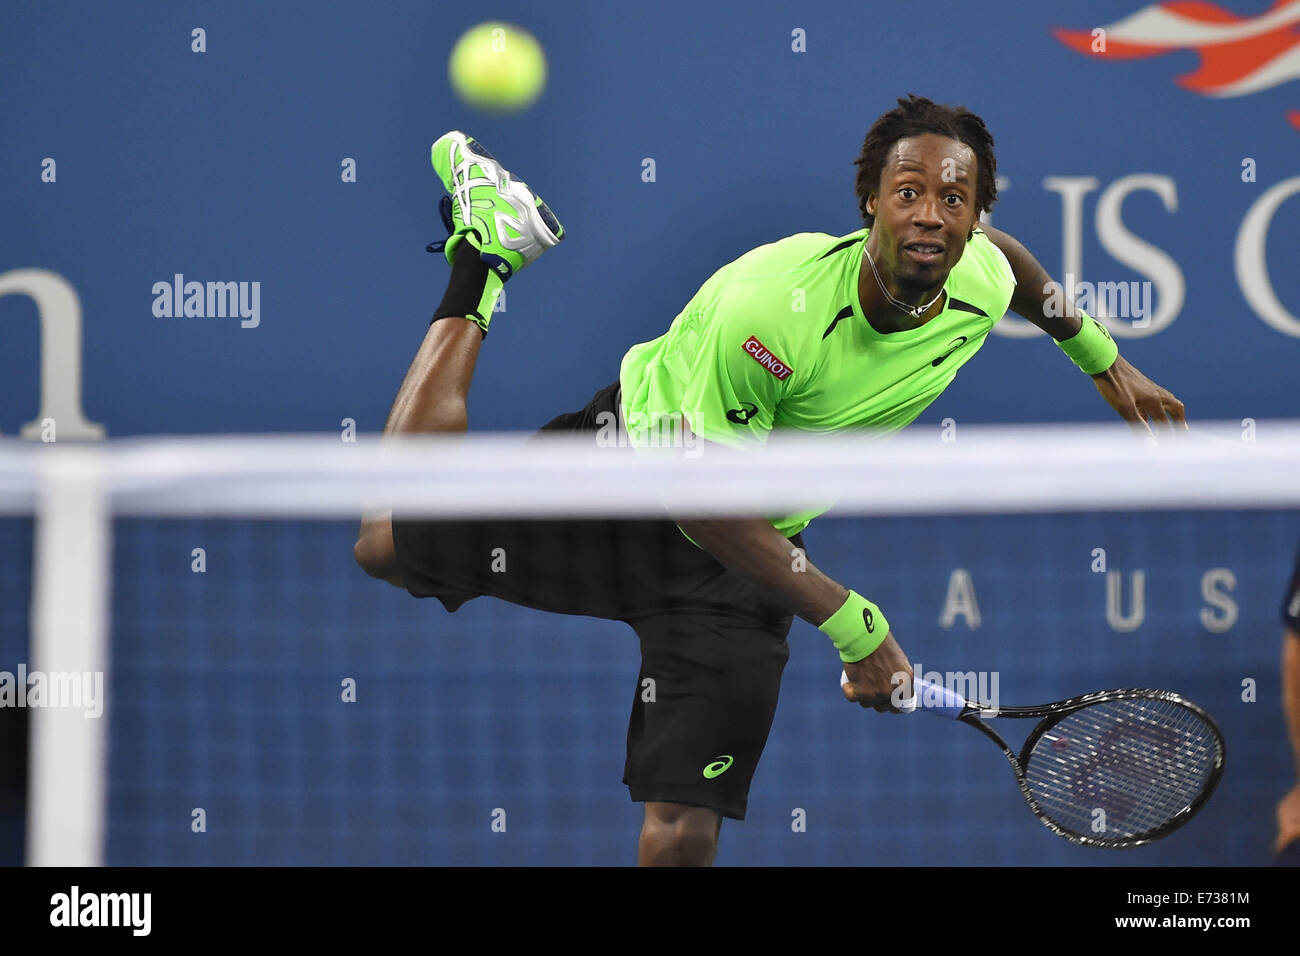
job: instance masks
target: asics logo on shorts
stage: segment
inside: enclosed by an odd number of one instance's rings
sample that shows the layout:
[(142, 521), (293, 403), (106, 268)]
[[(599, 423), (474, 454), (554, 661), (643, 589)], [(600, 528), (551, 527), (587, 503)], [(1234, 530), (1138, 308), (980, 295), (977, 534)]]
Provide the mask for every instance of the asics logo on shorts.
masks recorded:
[(734, 758), (730, 755), (721, 755), (718, 759), (710, 763), (703, 769), (702, 773), (705, 778), (710, 779), (717, 777), (726, 771), (732, 764)]

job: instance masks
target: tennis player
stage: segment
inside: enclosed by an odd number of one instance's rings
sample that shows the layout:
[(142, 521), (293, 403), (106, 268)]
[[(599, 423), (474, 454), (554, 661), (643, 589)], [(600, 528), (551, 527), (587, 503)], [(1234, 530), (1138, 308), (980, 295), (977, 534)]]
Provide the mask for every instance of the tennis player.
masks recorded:
[(1282, 606), (1282, 619), (1284, 628), (1282, 662), (1284, 707), (1297, 775), (1297, 782), (1276, 807), (1277, 835), (1274, 848), (1275, 863), (1279, 865), (1300, 866), (1300, 556), (1298, 556), (1296, 566)]
[[(726, 446), (760, 445), (772, 430), (900, 429), (915, 419), (952, 381), (1009, 307), (1047, 331), (1119, 414), (1139, 428), (1184, 421), (1183, 404), (1124, 360), (1102, 325), (1072, 308), (1033, 256), (1011, 236), (979, 223), (996, 199), (994, 142), (980, 116), (913, 95), (873, 123), (857, 161), (856, 197), (866, 227), (845, 236), (803, 233), (755, 249), (714, 273), (659, 338), (630, 348), (615, 380), (581, 410), (553, 419), (543, 430), (596, 432), (616, 419), (631, 445), (646, 444), (667, 416), (686, 422), (695, 437)], [(377, 514), (363, 520), (354, 555), (364, 570), (420, 597), (438, 597), (449, 611), (483, 594), (533, 608), (627, 621), (639, 636), (643, 660), (629, 724), (624, 782), (645, 811), (637, 852), (641, 865), (708, 865), (714, 858), (722, 818), (744, 819), (749, 788), (772, 723), (794, 613), (822, 629), (841, 653), (848, 699), (887, 712), (896, 674), (912, 672), (880, 606), (793, 556), (811, 513), (772, 519), (542, 522), (429, 522)], [(504, 282), (564, 238), (564, 230), (546, 205), (469, 136), (451, 131), (432, 146), (432, 162), (450, 195), (441, 207), (449, 239), (433, 245), (452, 265), (449, 286), (399, 391), (384, 433), (464, 432), (468, 388)], [(656, 681), (653, 701), (640, 692), (645, 678)], [(492, 557), (502, 547), (508, 557), (504, 569)], [(802, 296), (803, 311), (791, 309), (796, 289)]]

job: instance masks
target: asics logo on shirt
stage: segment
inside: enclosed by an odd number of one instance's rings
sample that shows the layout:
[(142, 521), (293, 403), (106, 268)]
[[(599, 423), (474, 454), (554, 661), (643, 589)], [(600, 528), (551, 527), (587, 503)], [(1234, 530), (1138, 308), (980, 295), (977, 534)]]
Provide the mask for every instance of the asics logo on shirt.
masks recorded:
[(757, 413), (757, 406), (751, 403), (741, 403), (742, 407), (735, 409), (731, 409), (726, 412), (726, 419), (737, 424), (747, 424), (752, 417)]
[(948, 351), (932, 361), (932, 367), (937, 367), (941, 364), (968, 340), (966, 336), (959, 336), (950, 343)]

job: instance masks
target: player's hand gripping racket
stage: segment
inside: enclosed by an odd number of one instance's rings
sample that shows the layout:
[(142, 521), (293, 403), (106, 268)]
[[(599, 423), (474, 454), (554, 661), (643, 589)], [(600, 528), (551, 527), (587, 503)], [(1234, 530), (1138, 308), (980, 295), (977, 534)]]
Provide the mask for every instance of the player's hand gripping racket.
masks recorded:
[[(952, 690), (915, 677), (915, 697), (904, 710), (916, 709), (969, 724), (997, 743), (1011, 765), (1019, 787), (1031, 810), (1050, 830), (1075, 843), (1104, 848), (1135, 847), (1165, 836), (1189, 821), (1207, 801), (1223, 774), (1226, 752), (1224, 737), (1212, 717), (1204, 709), (1173, 692), (1147, 689), (1106, 690), (1036, 707), (980, 708)], [(988, 718), (1040, 718), (1017, 756), (984, 720)]]

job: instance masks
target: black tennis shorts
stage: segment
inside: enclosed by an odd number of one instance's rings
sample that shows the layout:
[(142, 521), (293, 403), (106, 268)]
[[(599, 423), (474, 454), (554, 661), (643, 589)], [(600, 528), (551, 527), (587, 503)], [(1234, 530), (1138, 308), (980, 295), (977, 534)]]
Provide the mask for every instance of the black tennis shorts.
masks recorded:
[[(444, 521), (406, 520), (393, 516), (394, 548), (408, 592), (417, 597), (436, 597), (452, 612), (467, 600), (485, 595), (539, 610), (625, 621), (640, 639), (642, 661), (633, 695), (624, 778), (633, 801), (661, 801), (708, 807), (737, 820), (745, 817), (749, 788), (774, 718), (781, 678), (789, 653), (787, 639), (793, 616), (686, 539), (670, 518), (639, 520), (506, 520)], [(583, 410), (554, 418), (541, 431), (594, 432), (617, 421), (618, 382), (601, 390)], [(803, 548), (796, 534), (790, 548)]]

